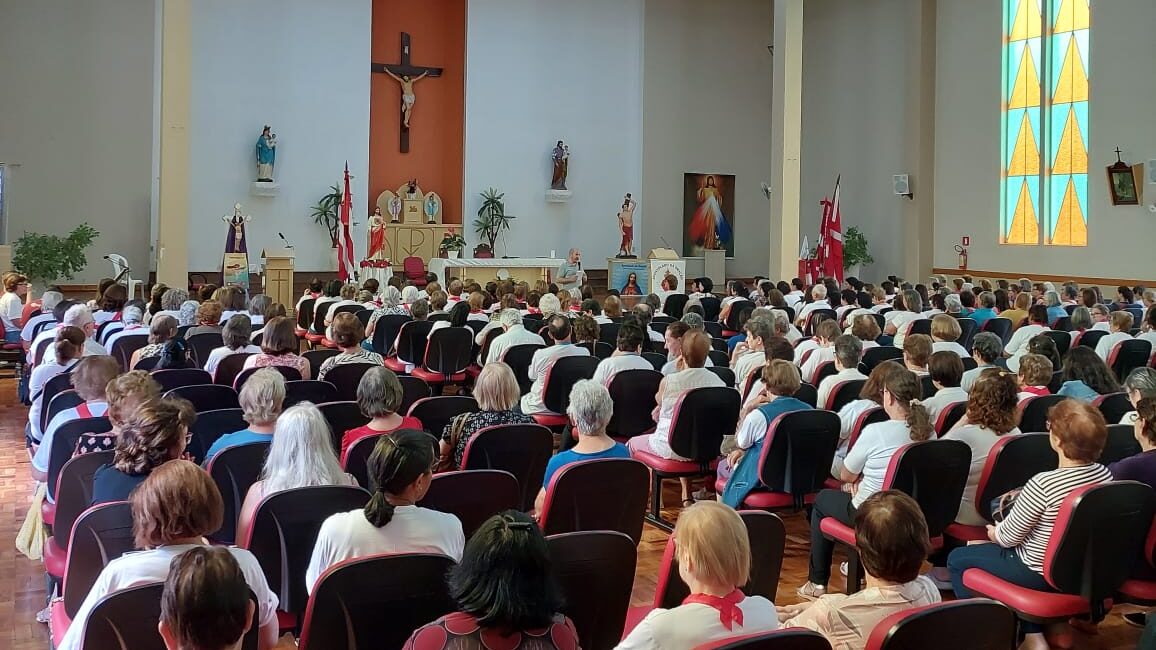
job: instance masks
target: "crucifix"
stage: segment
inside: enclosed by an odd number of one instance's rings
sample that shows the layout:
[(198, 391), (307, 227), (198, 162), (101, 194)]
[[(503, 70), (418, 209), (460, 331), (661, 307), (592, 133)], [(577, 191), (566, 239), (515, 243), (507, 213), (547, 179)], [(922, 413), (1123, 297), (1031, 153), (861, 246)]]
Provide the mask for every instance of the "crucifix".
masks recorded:
[(414, 85), (418, 81), (427, 77), (440, 77), (443, 68), (416, 66), (411, 63), (411, 54), (410, 33), (401, 32), (401, 48), (400, 63), (393, 64), (371, 63), (372, 72), (387, 74), (400, 84), (402, 96), (399, 147), (402, 153), (409, 153), (409, 135), (411, 118), (416, 99)]

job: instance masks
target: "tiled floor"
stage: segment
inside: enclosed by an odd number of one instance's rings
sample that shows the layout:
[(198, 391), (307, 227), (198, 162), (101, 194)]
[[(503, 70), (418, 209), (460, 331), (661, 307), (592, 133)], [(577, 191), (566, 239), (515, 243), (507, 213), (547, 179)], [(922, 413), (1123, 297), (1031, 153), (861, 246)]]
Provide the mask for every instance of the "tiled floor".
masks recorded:
[[(34, 622), (34, 614), (44, 604), (44, 582), (41, 564), (27, 559), (15, 550), (13, 541), (24, 519), (33, 485), (29, 476), (27, 455), (22, 441), (26, 409), (16, 402), (13, 381), (0, 381), (0, 541), (0, 624), (0, 650), (44, 650), (48, 645), (47, 627)], [(802, 515), (784, 516), (788, 531), (788, 540), (778, 598), (779, 604), (789, 604), (797, 601), (793, 590), (806, 579), (807, 525)], [(651, 601), (667, 535), (647, 525), (640, 548), (632, 604), (647, 604)], [(1124, 650), (1136, 647), (1139, 631), (1124, 624), (1115, 612), (1102, 624), (1098, 635), (1077, 637), (1077, 648), (1108, 650)], [(664, 498), (665, 503), (677, 503), (677, 483), (672, 481), (665, 487)], [(836, 571), (831, 589), (842, 589), (842, 584)], [(667, 517), (677, 517), (676, 510), (668, 510)]]

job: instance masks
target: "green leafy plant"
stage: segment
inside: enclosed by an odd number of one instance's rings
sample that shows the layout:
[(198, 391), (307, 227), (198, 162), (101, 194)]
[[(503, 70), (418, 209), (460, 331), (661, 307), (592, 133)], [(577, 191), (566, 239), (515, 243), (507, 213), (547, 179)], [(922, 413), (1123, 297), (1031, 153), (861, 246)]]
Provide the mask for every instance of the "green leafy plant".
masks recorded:
[(336, 184), (329, 188), (330, 192), (322, 196), (317, 205), (313, 206), (311, 215), (315, 223), (326, 228), (331, 239), (331, 247), (337, 247), (338, 237), (338, 231), (340, 223), (338, 211), (343, 198), (342, 192)]
[(467, 243), (462, 235), (451, 230), (444, 236), (439, 245), (440, 252), (444, 253), (448, 251), (461, 251), (466, 247)]
[(100, 233), (86, 223), (82, 223), (71, 231), (67, 236), (48, 235), (26, 231), (13, 245), (13, 265), (16, 270), (33, 280), (49, 283), (61, 279), (71, 279), (88, 265), (85, 252)]
[(492, 187), (481, 193), (483, 201), (477, 212), (478, 217), (473, 223), (476, 232), (485, 242), (493, 252), (498, 237), (505, 230), (509, 230), (511, 226), (510, 221), (516, 217), (505, 213), (504, 198), (504, 193), (498, 193), (496, 189)]
[(869, 254), (868, 242), (862, 232), (856, 227), (852, 226), (843, 233), (843, 265), (845, 270), (857, 265), (865, 265), (874, 263), (874, 258)]

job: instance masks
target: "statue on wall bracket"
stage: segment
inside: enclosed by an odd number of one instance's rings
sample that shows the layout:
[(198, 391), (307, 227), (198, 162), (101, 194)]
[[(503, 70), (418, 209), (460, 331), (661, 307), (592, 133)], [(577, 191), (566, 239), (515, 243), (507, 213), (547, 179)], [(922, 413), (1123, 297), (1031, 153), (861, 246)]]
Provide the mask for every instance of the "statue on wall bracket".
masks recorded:
[(570, 153), (569, 146), (565, 144), (563, 140), (558, 140), (551, 153), (552, 168), (551, 183), (550, 189), (546, 193), (546, 202), (555, 203), (567, 202), (572, 197), (572, 192), (566, 186)]

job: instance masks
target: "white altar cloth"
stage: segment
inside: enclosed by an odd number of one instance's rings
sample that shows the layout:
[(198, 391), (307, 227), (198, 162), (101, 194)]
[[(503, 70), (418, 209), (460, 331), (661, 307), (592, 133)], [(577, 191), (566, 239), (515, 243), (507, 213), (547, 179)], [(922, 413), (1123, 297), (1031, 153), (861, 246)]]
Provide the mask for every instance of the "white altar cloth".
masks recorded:
[[(439, 280), (444, 286), (450, 276), (462, 277), (471, 273), (499, 276), (501, 270), (506, 270), (509, 276), (516, 277), (526, 274), (530, 271), (537, 271), (542, 279), (547, 280), (566, 260), (560, 259), (542, 258), (432, 258), (429, 264), (430, 272), (437, 274)], [(489, 277), (474, 277), (479, 281), (492, 279)]]

